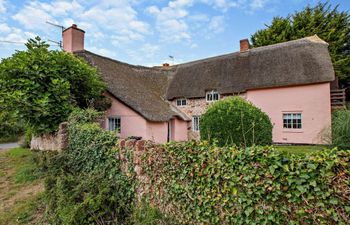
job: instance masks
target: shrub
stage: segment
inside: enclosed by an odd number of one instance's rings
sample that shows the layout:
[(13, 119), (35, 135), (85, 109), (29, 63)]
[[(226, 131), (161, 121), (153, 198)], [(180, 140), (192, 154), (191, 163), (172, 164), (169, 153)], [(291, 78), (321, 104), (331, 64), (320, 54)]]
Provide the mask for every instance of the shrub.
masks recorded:
[(23, 134), (23, 125), (17, 118), (15, 114), (1, 109), (1, 106), (0, 108), (0, 143), (2, 142), (6, 142), (17, 141), (19, 136)]
[(27, 51), (18, 51), (8, 58), (4, 59), (0, 62), (0, 106), (9, 111), (16, 111), (20, 117), (31, 130), (34, 135), (39, 135), (45, 133), (55, 132), (61, 122), (66, 121), (70, 113), (74, 107), (86, 108), (90, 102), (95, 99), (102, 100), (101, 94), (105, 89), (106, 86), (99, 76), (97, 70), (89, 65), (85, 60), (76, 57), (72, 54), (61, 51), (55, 51), (49, 50), (49, 46), (38, 37), (34, 39), (30, 39), (26, 45)]
[(332, 141), (333, 145), (343, 149), (350, 149), (350, 110), (337, 110), (339, 111), (335, 111), (332, 115)]
[(305, 155), (287, 155), (270, 147), (255, 147), (244, 149), (239, 149), (235, 147), (218, 147), (204, 143), (189, 142), (185, 143), (177, 143), (173, 142), (161, 147), (148, 148), (142, 164), (146, 174), (150, 179), (152, 189), (148, 197), (163, 211), (178, 219), (181, 224), (347, 224), (350, 219), (349, 195), (350, 191), (350, 151), (327, 150), (317, 153)]
[[(48, 210), (48, 217), (51, 224), (123, 224), (130, 216), (132, 212), (134, 195), (134, 189), (133, 174), (124, 175), (120, 168), (120, 161), (115, 158), (117, 151), (115, 147), (117, 139), (113, 133), (102, 129), (95, 121), (99, 118), (100, 114), (93, 110), (89, 109), (84, 111), (80, 110), (72, 113), (69, 119), (69, 148), (65, 151), (56, 155), (51, 159), (44, 159), (40, 161), (48, 170), (49, 175), (46, 180), (46, 191)], [(50, 162), (46, 167), (45, 162)]]
[(207, 140), (210, 142), (215, 142), (220, 146), (229, 145), (234, 144), (238, 146), (267, 145), (272, 144), (272, 125), (268, 116), (258, 108), (240, 97), (231, 97), (219, 101), (211, 105), (205, 114), (201, 116), (200, 124), (201, 122), (200, 131), (202, 140)]

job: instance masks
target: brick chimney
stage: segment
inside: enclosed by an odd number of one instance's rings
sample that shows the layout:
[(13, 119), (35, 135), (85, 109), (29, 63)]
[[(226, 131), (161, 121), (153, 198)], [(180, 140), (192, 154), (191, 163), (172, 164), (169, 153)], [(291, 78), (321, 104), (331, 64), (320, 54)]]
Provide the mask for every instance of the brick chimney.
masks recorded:
[(73, 24), (72, 26), (66, 29), (62, 32), (63, 40), (63, 47), (64, 51), (69, 52), (73, 52), (77, 51), (84, 50), (84, 37), (85, 31), (81, 29), (78, 28), (76, 24)]
[(168, 68), (170, 66), (169, 63), (163, 63), (163, 68)]
[(249, 50), (249, 40), (247, 39), (242, 39), (244, 40), (240, 40), (240, 50), (241, 54), (243, 52), (245, 52)]

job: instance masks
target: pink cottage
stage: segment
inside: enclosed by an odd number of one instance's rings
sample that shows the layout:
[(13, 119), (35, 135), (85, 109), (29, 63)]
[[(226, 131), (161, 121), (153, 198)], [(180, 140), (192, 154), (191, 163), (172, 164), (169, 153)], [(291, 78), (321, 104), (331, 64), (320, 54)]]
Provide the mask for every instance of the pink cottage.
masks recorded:
[(278, 143), (311, 144), (324, 144), (323, 135), (330, 131), (331, 117), (330, 82), (334, 81), (334, 72), (328, 50), (328, 44), (316, 36), (301, 39), (259, 48), (249, 49), (248, 40), (241, 40), (241, 48), (239, 52), (172, 66), (165, 64), (160, 67), (151, 67), (135, 66), (95, 54), (84, 49), (84, 31), (74, 25), (63, 31), (63, 45), (65, 51), (71, 52), (84, 59), (97, 68), (108, 87), (106, 94), (112, 99), (112, 107), (106, 112), (105, 128), (115, 132), (122, 138), (135, 136), (161, 143), (173, 140), (180, 141), (199, 138), (200, 117), (211, 103), (228, 96), (240, 95), (267, 113), (273, 124), (273, 142)]

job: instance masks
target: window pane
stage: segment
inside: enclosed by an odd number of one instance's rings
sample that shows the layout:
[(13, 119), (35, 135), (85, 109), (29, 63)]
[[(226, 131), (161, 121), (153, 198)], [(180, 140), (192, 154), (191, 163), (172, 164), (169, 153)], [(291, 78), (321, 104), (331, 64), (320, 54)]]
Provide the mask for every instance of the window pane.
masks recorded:
[(192, 130), (195, 131), (199, 131), (199, 125), (200, 127), (199, 123), (200, 119), (199, 116), (193, 116), (192, 121)]
[(177, 105), (180, 106), (181, 104), (181, 100), (178, 99), (177, 101)]
[(301, 129), (302, 125), (302, 117), (300, 113), (286, 113), (284, 114), (283, 115), (283, 128), (290, 128), (297, 129)]
[(182, 102), (183, 107), (185, 105), (187, 105), (186, 99), (183, 99)]

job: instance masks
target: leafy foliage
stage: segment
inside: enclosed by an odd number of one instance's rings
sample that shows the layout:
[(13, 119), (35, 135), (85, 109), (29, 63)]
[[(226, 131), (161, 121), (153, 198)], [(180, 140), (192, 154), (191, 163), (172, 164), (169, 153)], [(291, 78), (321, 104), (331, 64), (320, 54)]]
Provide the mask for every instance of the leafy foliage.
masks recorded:
[(86, 107), (92, 99), (100, 99), (105, 86), (98, 75), (96, 69), (90, 67), (87, 63), (71, 54), (60, 51), (50, 51), (47, 44), (38, 37), (27, 42), (27, 51), (19, 51), (14, 54), (0, 63), (0, 103), (2, 110), (15, 111), (31, 130), (35, 134), (39, 134), (56, 131), (59, 123), (65, 121), (74, 107)]
[(46, 181), (46, 193), (50, 223), (57, 224), (102, 224), (106, 223), (115, 224), (124, 224), (126, 220), (131, 214), (134, 196), (134, 188), (133, 175), (127, 176), (123, 174), (120, 168), (120, 161), (115, 156), (117, 152), (115, 148), (116, 142), (116, 136), (111, 132), (103, 130), (96, 122), (101, 114), (93, 110), (89, 109), (85, 111), (79, 110), (72, 113), (69, 119), (69, 149), (55, 156), (49, 160), (41, 160), (41, 162), (48, 162), (47, 166), (49, 175)]
[(350, 82), (350, 19), (349, 12), (339, 12), (337, 6), (333, 7), (327, 2), (325, 3), (320, 3), (314, 7), (308, 6), (302, 10), (286, 17), (275, 17), (270, 25), (265, 29), (257, 31), (251, 38), (253, 47), (258, 47), (297, 39), (317, 34), (322, 39), (329, 43), (329, 49), (336, 74), (344, 86), (349, 86)]
[(335, 111), (332, 115), (332, 144), (340, 148), (346, 149), (350, 149), (350, 110), (337, 110), (339, 111)]
[(238, 146), (251, 146), (255, 144), (260, 145), (267, 145), (272, 143), (272, 125), (268, 116), (258, 108), (246, 101), (240, 97), (231, 97), (219, 101), (211, 105), (205, 114), (201, 118), (201, 124), (200, 129), (201, 135), (201, 139), (216, 143), (221, 146), (234, 144)]
[(130, 224), (145, 225), (174, 225), (178, 224), (175, 218), (170, 218), (165, 215), (157, 208), (152, 206), (151, 204), (144, 200), (142, 200), (140, 204), (136, 207), (134, 209), (130, 222)]
[(327, 150), (316, 154), (298, 155), (287, 155), (270, 147), (255, 147), (244, 149), (239, 149), (235, 147), (216, 147), (205, 142), (199, 143), (194, 142), (180, 143), (173, 142), (162, 147), (149, 148), (142, 162), (146, 174), (150, 179), (152, 188), (149, 199), (161, 209), (179, 220), (180, 224), (347, 224), (349, 220), (350, 163), (350, 151)]
[(16, 141), (21, 134), (23, 134), (23, 124), (19, 121), (18, 120), (14, 114), (6, 111), (0, 111), (0, 144), (1, 142), (12, 141)]

